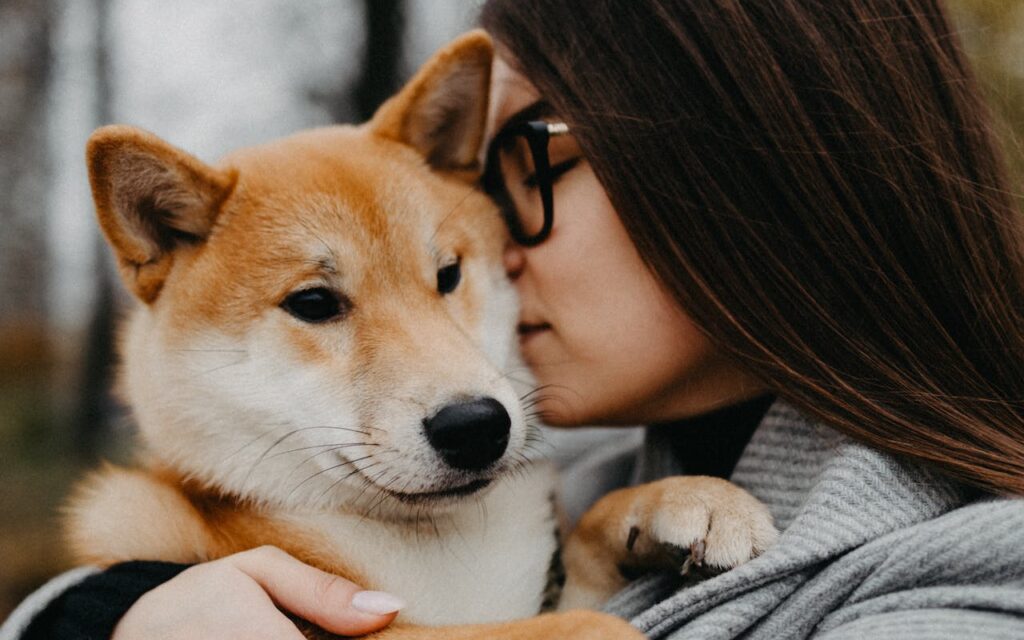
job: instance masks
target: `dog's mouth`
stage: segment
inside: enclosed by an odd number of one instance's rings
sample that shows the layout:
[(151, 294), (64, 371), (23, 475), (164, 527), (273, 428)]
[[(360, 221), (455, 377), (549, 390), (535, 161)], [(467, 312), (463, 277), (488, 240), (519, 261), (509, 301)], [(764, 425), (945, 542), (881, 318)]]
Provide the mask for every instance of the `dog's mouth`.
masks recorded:
[(402, 492), (386, 489), (382, 490), (403, 502), (412, 504), (461, 498), (477, 493), (490, 485), (493, 479), (478, 479), (465, 484), (437, 491), (421, 492)]

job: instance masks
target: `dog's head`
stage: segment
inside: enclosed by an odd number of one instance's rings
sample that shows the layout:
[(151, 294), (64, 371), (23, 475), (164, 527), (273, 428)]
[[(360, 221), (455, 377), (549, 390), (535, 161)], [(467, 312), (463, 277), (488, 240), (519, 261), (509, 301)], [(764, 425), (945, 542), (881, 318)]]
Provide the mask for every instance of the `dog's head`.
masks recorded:
[(506, 232), (491, 202), (475, 189), (485, 117), (492, 44), (483, 33), (471, 33), (441, 51), (365, 125), (323, 128), (232, 153), (212, 167), (146, 133), (126, 126), (97, 130), (88, 144), (89, 173), (100, 222), (127, 286), (142, 302), (125, 329), (121, 385), (152, 455), (186, 475), (241, 497), (271, 504), (371, 507), (454, 503), (453, 497), (473, 493), (521, 462), (528, 435), (520, 402), (508, 379), (515, 362), (515, 300), (500, 263)]

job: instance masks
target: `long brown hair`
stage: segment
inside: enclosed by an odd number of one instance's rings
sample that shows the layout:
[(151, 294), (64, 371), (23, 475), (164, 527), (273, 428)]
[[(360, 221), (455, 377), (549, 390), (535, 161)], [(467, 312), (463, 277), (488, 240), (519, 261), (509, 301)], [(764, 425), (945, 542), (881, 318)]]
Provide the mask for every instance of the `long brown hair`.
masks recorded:
[(995, 493), (1024, 494), (1024, 262), (1020, 218), (991, 129), (989, 115), (943, 11), (934, 0), (778, 0), (770, 2), (727, 0), (591, 0), (584, 4), (543, 0), (488, 0), (480, 21), (570, 126), (641, 255), (669, 292), (724, 352), (802, 410), (872, 446), (936, 466), (976, 486)]

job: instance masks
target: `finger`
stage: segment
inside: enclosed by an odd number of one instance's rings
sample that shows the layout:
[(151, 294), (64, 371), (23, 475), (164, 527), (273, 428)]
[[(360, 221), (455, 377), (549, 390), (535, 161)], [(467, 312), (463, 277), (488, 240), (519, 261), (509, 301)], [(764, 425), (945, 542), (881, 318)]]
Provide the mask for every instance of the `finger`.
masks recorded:
[(392, 621), (405, 603), (387, 593), (364, 590), (356, 584), (303, 563), (276, 547), (261, 547), (228, 558), (233, 565), (256, 581), (280, 607), (333, 633), (354, 636), (363, 635), (384, 627)]

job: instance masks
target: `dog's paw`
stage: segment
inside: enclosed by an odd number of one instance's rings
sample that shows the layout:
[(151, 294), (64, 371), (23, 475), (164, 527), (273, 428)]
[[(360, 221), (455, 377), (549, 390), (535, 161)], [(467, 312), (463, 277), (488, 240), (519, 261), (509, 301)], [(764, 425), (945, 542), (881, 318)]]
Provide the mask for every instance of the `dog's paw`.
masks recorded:
[(776, 540), (777, 533), (767, 508), (747, 492), (733, 484), (721, 479), (709, 477), (673, 477), (636, 488), (634, 495), (618, 508), (619, 523), (608, 522), (614, 533), (608, 543), (623, 545), (618, 568), (627, 575), (655, 570), (677, 570), (684, 575), (693, 571), (715, 573), (734, 568), (760, 554)]
[(559, 608), (597, 607), (632, 579), (653, 571), (671, 570), (686, 575), (706, 576), (736, 567), (758, 555), (774, 543), (778, 535), (767, 508), (746, 491), (722, 479), (696, 476), (680, 476), (613, 492), (598, 501), (583, 517), (566, 544), (563, 555), (567, 578)]

